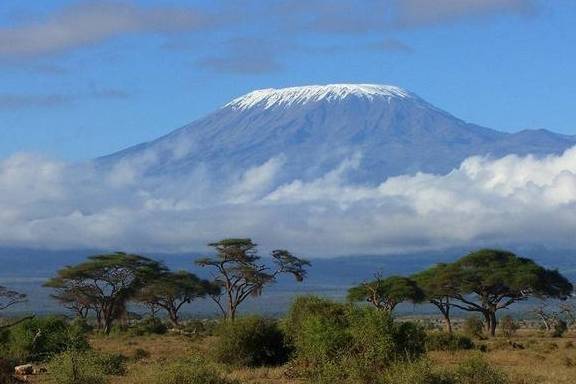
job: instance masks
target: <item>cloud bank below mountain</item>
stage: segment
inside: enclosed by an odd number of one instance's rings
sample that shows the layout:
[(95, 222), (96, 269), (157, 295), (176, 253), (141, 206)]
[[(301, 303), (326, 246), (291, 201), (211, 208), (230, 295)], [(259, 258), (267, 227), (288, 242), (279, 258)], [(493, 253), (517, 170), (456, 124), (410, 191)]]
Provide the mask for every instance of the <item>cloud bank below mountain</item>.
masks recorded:
[(576, 146), (562, 154), (537, 158), (532, 156), (520, 157), (512, 155), (499, 159), (472, 156), (447, 175), (418, 174), (392, 177), (375, 186), (348, 183), (348, 176), (360, 165), (361, 153), (347, 159), (337, 168), (314, 180), (308, 181), (295, 180), (281, 184), (276, 182), (287, 159), (281, 155), (253, 168), (232, 173), (227, 180), (214, 180), (200, 165), (183, 178), (145, 177), (146, 158), (118, 163), (112, 170), (102, 171), (89, 164), (69, 164), (31, 154), (16, 154), (0, 162), (0, 246), (60, 249), (90, 248), (172, 252), (203, 250), (206, 243), (225, 237), (250, 236), (265, 247), (284, 247), (309, 256), (329, 256), (359, 254), (379, 254), (460, 246), (503, 246), (516, 244), (576, 247)]

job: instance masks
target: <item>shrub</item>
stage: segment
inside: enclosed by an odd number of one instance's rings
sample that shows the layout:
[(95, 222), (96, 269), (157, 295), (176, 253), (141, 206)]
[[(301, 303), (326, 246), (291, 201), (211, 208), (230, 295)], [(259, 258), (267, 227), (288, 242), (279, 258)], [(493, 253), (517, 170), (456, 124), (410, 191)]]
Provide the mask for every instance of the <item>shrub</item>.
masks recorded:
[(49, 363), (48, 370), (53, 383), (56, 384), (103, 384), (108, 382), (106, 377), (94, 354), (86, 352), (67, 351), (54, 357)]
[(492, 367), (484, 360), (477, 356), (460, 363), (454, 372), (457, 384), (507, 384), (510, 382), (505, 375), (497, 369)]
[(520, 327), (517, 322), (515, 322), (513, 318), (509, 315), (505, 315), (500, 321), (500, 329), (502, 333), (505, 337), (509, 338), (513, 337), (516, 332)]
[(99, 368), (102, 373), (108, 375), (123, 376), (126, 372), (126, 363), (128, 359), (123, 355), (118, 353), (112, 354), (104, 354), (93, 354), (92, 357), (95, 363)]
[(217, 329), (218, 340), (214, 349), (214, 353), (216, 360), (220, 362), (238, 366), (246, 366), (251, 367), (282, 364), (288, 360), (289, 354), (289, 350), (285, 342), (285, 338), (283, 333), (278, 326), (276, 322), (264, 319), (260, 317), (253, 316), (251, 317), (241, 318), (234, 321), (225, 321)]
[(218, 374), (215, 369), (210, 368), (198, 361), (192, 362), (180, 362), (172, 363), (167, 366), (163, 366), (153, 370), (151, 375), (141, 381), (145, 384), (239, 384), (237, 381), (229, 380)]
[(89, 347), (85, 334), (80, 328), (71, 326), (62, 318), (52, 316), (31, 319), (21, 323), (13, 327), (9, 330), (8, 339), (6, 347), (9, 355), (22, 362), (29, 361), (46, 361), (54, 355), (69, 349), (82, 350), (87, 350)]
[(129, 333), (134, 336), (140, 336), (158, 334), (164, 334), (169, 330), (165, 323), (156, 318), (148, 317), (143, 320), (138, 322), (129, 328)]
[(303, 322), (311, 316), (316, 315), (325, 318), (332, 318), (336, 322), (345, 321), (346, 314), (346, 310), (345, 306), (317, 296), (298, 296), (293, 302), (287, 315), (282, 324), (288, 339), (292, 343), (297, 343), (300, 336), (302, 336), (302, 328)]
[(424, 351), (425, 333), (421, 327), (412, 322), (398, 323), (387, 313), (373, 308), (340, 304), (313, 297), (306, 297), (300, 300), (296, 300), (285, 322), (285, 326), (295, 349), (298, 363), (305, 369), (303, 373), (316, 383), (354, 382), (373, 383), (385, 369), (396, 362), (417, 359)]
[(462, 330), (465, 335), (471, 338), (477, 338), (482, 339), (483, 337), (484, 325), (482, 321), (476, 316), (472, 316), (465, 319)]
[(567, 332), (568, 328), (566, 321), (560, 319), (555, 322), (554, 327), (552, 333), (552, 337), (561, 337)]
[(427, 351), (447, 351), (468, 350), (474, 348), (474, 343), (469, 337), (461, 335), (455, 334), (451, 334), (443, 332), (435, 332), (427, 334), (425, 344)]

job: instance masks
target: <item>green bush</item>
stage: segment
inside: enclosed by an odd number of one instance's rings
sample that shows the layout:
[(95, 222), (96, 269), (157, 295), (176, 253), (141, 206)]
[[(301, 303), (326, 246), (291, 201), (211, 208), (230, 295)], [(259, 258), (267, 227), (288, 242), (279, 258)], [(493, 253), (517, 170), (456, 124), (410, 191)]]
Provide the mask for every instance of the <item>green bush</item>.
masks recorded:
[(482, 339), (484, 330), (484, 324), (477, 316), (472, 316), (465, 319), (462, 330), (465, 335), (471, 338), (477, 338)]
[(51, 382), (55, 384), (104, 384), (108, 382), (106, 376), (101, 367), (95, 354), (87, 352), (67, 351), (56, 356), (49, 362), (48, 371), (52, 380)]
[(454, 372), (455, 378), (457, 384), (508, 384), (509, 382), (508, 378), (499, 370), (491, 366), (484, 360), (480, 357), (476, 356), (460, 364), (459, 365)]
[(100, 353), (98, 354), (93, 354), (92, 356), (96, 365), (99, 367), (101, 372), (107, 375), (123, 376), (126, 372), (126, 364), (128, 359), (123, 355), (118, 353), (110, 354), (106, 354)]
[(152, 370), (152, 374), (142, 381), (143, 384), (239, 384), (237, 381), (229, 380), (223, 377), (214, 370), (199, 361), (187, 362), (180, 362), (172, 363), (166, 366), (159, 367)]
[(474, 343), (469, 337), (457, 334), (451, 334), (444, 332), (434, 332), (427, 334), (425, 344), (427, 351), (447, 351), (468, 350), (474, 348)]
[(7, 355), (12, 357), (19, 362), (38, 361), (46, 361), (54, 355), (69, 349), (86, 350), (89, 348), (85, 333), (80, 328), (69, 325), (64, 318), (50, 316), (52, 317), (41, 317), (28, 320), (21, 323), (9, 329), (5, 344)]
[(237, 366), (246, 366), (251, 367), (277, 365), (286, 362), (289, 356), (289, 350), (285, 342), (285, 338), (283, 333), (278, 326), (277, 322), (254, 316), (228, 321), (222, 322), (216, 331), (218, 338), (213, 351), (215, 359), (220, 362)]
[(340, 321), (345, 322), (346, 314), (346, 306), (333, 302), (327, 299), (310, 295), (297, 297), (293, 302), (283, 323), (283, 327), (288, 339), (292, 343), (298, 343), (298, 337), (302, 335), (301, 331), (303, 322), (312, 315), (317, 315), (324, 318), (332, 318), (336, 321)]
[(392, 317), (384, 311), (379, 311), (373, 308), (334, 303), (327, 300), (314, 297), (305, 297), (295, 301), (284, 324), (296, 353), (298, 366), (303, 367), (303, 373), (316, 383), (329, 383), (346, 382), (373, 383), (387, 367), (397, 362), (417, 359), (423, 354), (425, 334), (422, 328), (415, 323), (407, 322), (402, 323), (393, 321)]
[(129, 333), (134, 336), (140, 336), (158, 334), (165, 334), (168, 330), (166, 324), (159, 319), (150, 317), (148, 317), (136, 323), (129, 328)]

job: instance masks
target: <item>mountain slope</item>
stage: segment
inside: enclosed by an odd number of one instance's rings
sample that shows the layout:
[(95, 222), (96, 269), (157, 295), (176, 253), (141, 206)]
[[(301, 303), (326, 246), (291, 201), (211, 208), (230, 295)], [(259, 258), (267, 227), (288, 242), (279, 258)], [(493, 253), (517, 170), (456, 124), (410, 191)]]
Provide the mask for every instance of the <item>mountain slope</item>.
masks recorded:
[(390, 176), (418, 172), (445, 173), (458, 166), (461, 161), (472, 155), (537, 154), (559, 153), (575, 144), (576, 138), (545, 131), (524, 131), (514, 134), (500, 132), (465, 122), (431, 105), (413, 93), (394, 86), (337, 84), (331, 85), (258, 90), (238, 98), (209, 115), (154, 141), (136, 146), (98, 160), (101, 165), (108, 166), (124, 161), (140, 164), (149, 175), (177, 175), (201, 169), (216, 178), (261, 165), (274, 158), (282, 167), (276, 182), (284, 182), (295, 179), (311, 180), (339, 167), (344, 160), (356, 159), (354, 170), (348, 173), (349, 181), (375, 184)]

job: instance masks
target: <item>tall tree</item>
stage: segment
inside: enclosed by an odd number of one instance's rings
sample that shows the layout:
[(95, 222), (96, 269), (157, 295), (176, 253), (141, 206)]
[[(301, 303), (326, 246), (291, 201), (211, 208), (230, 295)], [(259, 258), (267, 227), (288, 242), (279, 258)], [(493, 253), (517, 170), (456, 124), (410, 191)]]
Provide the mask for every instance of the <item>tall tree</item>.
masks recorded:
[(137, 300), (151, 307), (160, 308), (164, 309), (167, 313), (172, 324), (175, 326), (179, 326), (179, 312), (183, 305), (189, 303), (198, 298), (209, 296), (207, 295), (216, 296), (220, 294), (220, 286), (207, 280), (201, 279), (192, 273), (184, 271), (168, 272), (145, 286), (140, 290), (137, 296)]
[(261, 262), (261, 258), (257, 253), (257, 244), (253, 243), (251, 239), (225, 239), (208, 245), (215, 249), (217, 253), (215, 257), (200, 259), (196, 261), (199, 266), (213, 268), (215, 283), (222, 288), (222, 294), (210, 296), (217, 304), (225, 318), (234, 320), (239, 306), (250, 296), (259, 296), (265, 286), (274, 282), (280, 274), (286, 273), (294, 276), (297, 281), (302, 281), (306, 275), (305, 267), (311, 264), (307, 261), (296, 257), (286, 250), (274, 250), (271, 255), (274, 262), (274, 267), (269, 267)]
[(493, 249), (484, 249), (471, 253), (455, 262), (450, 267), (457, 277), (452, 298), (458, 301), (453, 306), (466, 311), (481, 313), (485, 320), (486, 327), (490, 334), (494, 337), (497, 324), (497, 311), (504, 309), (517, 302), (525, 300), (531, 297), (564, 299), (568, 298), (573, 291), (573, 286), (568, 279), (556, 270), (545, 269), (529, 259), (520, 257), (511, 252)]
[(412, 278), (422, 290), (426, 300), (437, 307), (443, 316), (447, 332), (452, 333), (451, 313), (453, 296), (458, 294), (458, 274), (454, 272), (453, 268), (446, 264), (439, 264), (414, 275), (413, 274)]
[(392, 312), (397, 305), (405, 301), (418, 302), (424, 300), (424, 293), (412, 279), (401, 276), (392, 276), (384, 278), (377, 274), (376, 279), (372, 281), (363, 283), (357, 286), (350, 288), (348, 292), (348, 299), (352, 301), (367, 301), (378, 309), (388, 312)]
[(127, 302), (133, 298), (139, 290), (149, 282), (166, 272), (166, 268), (160, 262), (141, 256), (119, 252), (94, 256), (89, 257), (87, 261), (74, 266), (68, 266), (58, 271), (55, 277), (46, 282), (45, 286), (56, 289), (58, 295), (63, 298), (89, 300), (90, 304), (96, 311), (101, 328), (107, 335), (110, 331), (113, 323), (124, 311)]

